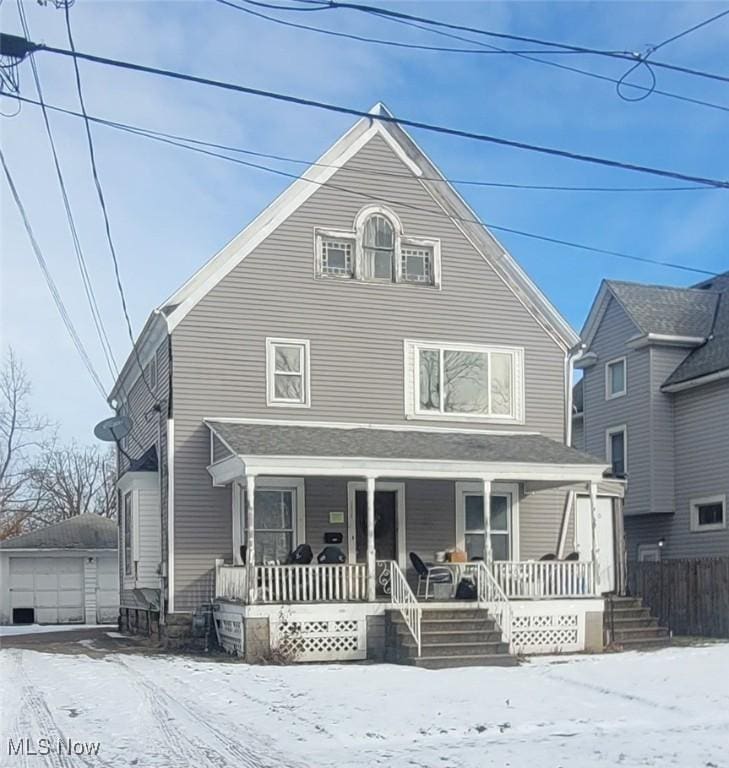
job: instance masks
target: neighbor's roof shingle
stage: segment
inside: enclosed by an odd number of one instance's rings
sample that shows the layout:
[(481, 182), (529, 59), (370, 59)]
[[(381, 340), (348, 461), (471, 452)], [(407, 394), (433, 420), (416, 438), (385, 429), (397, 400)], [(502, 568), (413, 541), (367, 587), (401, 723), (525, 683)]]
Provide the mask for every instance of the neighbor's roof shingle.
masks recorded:
[(615, 281), (607, 281), (608, 287), (641, 332), (675, 336), (706, 337), (711, 330), (719, 292), (713, 289), (679, 288)]
[(95, 514), (83, 514), (49, 526), (0, 542), (0, 549), (116, 549), (118, 545), (117, 525), (115, 521)]
[(297, 456), (432, 460), (475, 462), (513, 462), (561, 464), (605, 464), (604, 460), (588, 455), (541, 435), (435, 432), (373, 428), (343, 428), (239, 423), (206, 421), (209, 427), (237, 454), (247, 456)]

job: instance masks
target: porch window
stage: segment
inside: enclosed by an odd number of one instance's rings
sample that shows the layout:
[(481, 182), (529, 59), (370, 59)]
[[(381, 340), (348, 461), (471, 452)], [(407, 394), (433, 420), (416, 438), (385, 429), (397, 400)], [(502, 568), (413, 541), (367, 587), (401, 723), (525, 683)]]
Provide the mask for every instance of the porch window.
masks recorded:
[(726, 495), (715, 496), (696, 499), (691, 500), (690, 528), (693, 532), (719, 530), (726, 528)]
[(613, 476), (624, 476), (627, 471), (627, 428), (623, 426), (608, 429), (606, 435), (606, 453), (608, 462), (611, 464)]
[(283, 339), (266, 339), (267, 367), (267, 406), (309, 407), (309, 342), (305, 340)]
[[(483, 499), (483, 495), (471, 494), (466, 494), (464, 500), (465, 519), (464, 538), (465, 547), (468, 559), (479, 558), (486, 559), (486, 532)], [(491, 495), (491, 543), (493, 560), (510, 560), (511, 544), (511, 539), (509, 505), (509, 497), (502, 495)]]
[(294, 548), (294, 527), (295, 489), (266, 489), (255, 491), (255, 559), (258, 564), (265, 564), (272, 561), (283, 562), (288, 555)]
[(132, 492), (130, 491), (123, 495), (123, 523), (124, 545), (124, 560), (125, 574), (130, 577), (133, 571), (132, 568)]
[(487, 347), (468, 345), (455, 346), (406, 341), (406, 376), (412, 383), (408, 407), (409, 417), (442, 418), (464, 417), (499, 420), (521, 421), (523, 417), (523, 350), (515, 348)]

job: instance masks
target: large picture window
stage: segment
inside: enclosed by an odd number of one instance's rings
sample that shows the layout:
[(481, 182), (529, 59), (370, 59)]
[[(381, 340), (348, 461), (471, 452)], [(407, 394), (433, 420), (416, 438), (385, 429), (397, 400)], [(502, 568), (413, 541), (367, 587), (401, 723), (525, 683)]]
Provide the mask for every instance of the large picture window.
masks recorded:
[(477, 418), (510, 421), (521, 421), (523, 417), (523, 350), (512, 348), (433, 344), (425, 342), (407, 342), (405, 347), (408, 385), (408, 415), (412, 417), (439, 418)]

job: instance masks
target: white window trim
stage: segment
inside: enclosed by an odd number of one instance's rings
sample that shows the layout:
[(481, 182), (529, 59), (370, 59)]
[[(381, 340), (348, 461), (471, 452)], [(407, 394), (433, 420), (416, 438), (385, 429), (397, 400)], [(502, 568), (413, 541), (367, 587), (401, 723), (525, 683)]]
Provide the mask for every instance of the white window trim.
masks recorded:
[(624, 472), (627, 476), (628, 470), (628, 430), (626, 424), (616, 426), (607, 428), (605, 434), (606, 458), (612, 470), (612, 457), (611, 436), (623, 432), (624, 468)]
[[(306, 408), (311, 407), (310, 384), (310, 342), (306, 339), (276, 338), (266, 337), (266, 402), (269, 407)], [(275, 346), (303, 346), (304, 354), (302, 377), (303, 391), (303, 400), (297, 401), (280, 399), (275, 397), (275, 376), (274, 372), (275, 360)]]
[[(306, 541), (306, 512), (305, 481), (304, 477), (256, 477), (255, 490), (295, 490), (295, 508), (292, 515), (292, 540), (294, 548)], [(240, 546), (247, 543), (246, 539), (247, 534), (245, 494), (245, 484), (237, 481), (233, 486), (232, 510), (234, 515), (233, 536), (233, 563), (242, 564), (240, 556)], [(255, 523), (255, 508), (254, 510), (254, 525)], [(237, 524), (234, 522), (237, 516)]]
[[(637, 554), (638, 562), (661, 562), (661, 547), (657, 544), (638, 544)], [(645, 557), (646, 554), (655, 555), (655, 557)]]
[[(361, 209), (356, 216), (352, 230), (346, 230), (319, 228), (314, 228), (315, 254), (315, 273), (318, 278), (354, 280), (360, 283), (379, 285), (402, 285), (441, 289), (441, 239), (412, 237), (405, 235), (402, 223), (398, 216), (390, 209), (380, 205), (369, 205)], [(381, 215), (388, 219), (393, 227), (395, 238), (393, 257), (395, 261), (394, 277), (391, 279), (366, 277), (364, 273), (364, 259), (363, 234), (366, 221), (371, 215)], [(351, 241), (353, 246), (353, 275), (340, 275), (323, 272), (323, 242), (329, 239)], [(406, 281), (402, 272), (402, 246), (432, 250), (432, 282)]]
[[(524, 348), (495, 345), (485, 345), (404, 339), (404, 398), (406, 419), (410, 419), (459, 422), (468, 421), (487, 423), (525, 424), (525, 385)], [(484, 414), (423, 411), (419, 409), (419, 368), (417, 353), (420, 348), (487, 353), (510, 353), (513, 357), (514, 411), (512, 415), (497, 414), (489, 415)]]
[[(627, 358), (625, 356), (606, 361), (604, 370), (605, 378), (605, 399), (608, 400), (619, 398), (625, 396), (627, 393)], [(610, 374), (611, 366), (612, 366), (621, 362), (623, 363), (623, 369), (624, 377), (622, 390), (617, 392), (611, 393), (610, 388), (611, 379)]]
[[(691, 499), (689, 503), (690, 509), (690, 532), (706, 532), (720, 530), (724, 530), (727, 526), (727, 502), (725, 493), (712, 496)], [(701, 506), (718, 503), (722, 505), (723, 515), (722, 523), (716, 524), (709, 524), (703, 525), (699, 524), (699, 512), (698, 508)]]
[[(510, 495), (510, 518), (509, 522), (510, 544), (509, 559), (517, 562), (520, 558), (519, 483), (492, 483), (491, 495)], [(465, 553), (465, 495), (483, 495), (483, 482), (456, 482), (456, 528), (455, 533), (456, 547)]]
[[(405, 482), (390, 482), (376, 480), (375, 491), (396, 491), (396, 518), (397, 540), (397, 555), (398, 565), (403, 571), (407, 568), (406, 551), (406, 513)], [(348, 555), (348, 563), (356, 563), (356, 510), (355, 497), (356, 491), (366, 491), (366, 482), (360, 481), (350, 481), (347, 485), (348, 511), (347, 517), (348, 527), (347, 545)]]

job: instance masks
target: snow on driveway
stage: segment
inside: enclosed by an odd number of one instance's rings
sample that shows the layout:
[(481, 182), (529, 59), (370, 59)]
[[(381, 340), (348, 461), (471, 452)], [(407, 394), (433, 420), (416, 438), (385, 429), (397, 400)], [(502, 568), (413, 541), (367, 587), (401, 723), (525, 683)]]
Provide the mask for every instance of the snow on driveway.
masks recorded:
[[(126, 766), (184, 768), (308, 768), (389, 766), (536, 768), (680, 766), (687, 768), (729, 768), (729, 644), (708, 647), (669, 649), (657, 652), (539, 660), (518, 668), (472, 668), (437, 672), (387, 665), (351, 665), (272, 667), (201, 661), (190, 658), (114, 654), (99, 658), (16, 649), (0, 650), (1, 765), (25, 768), (36, 766)], [(8, 738), (30, 738), (34, 744), (41, 738), (101, 741), (98, 757), (8, 757)]]

